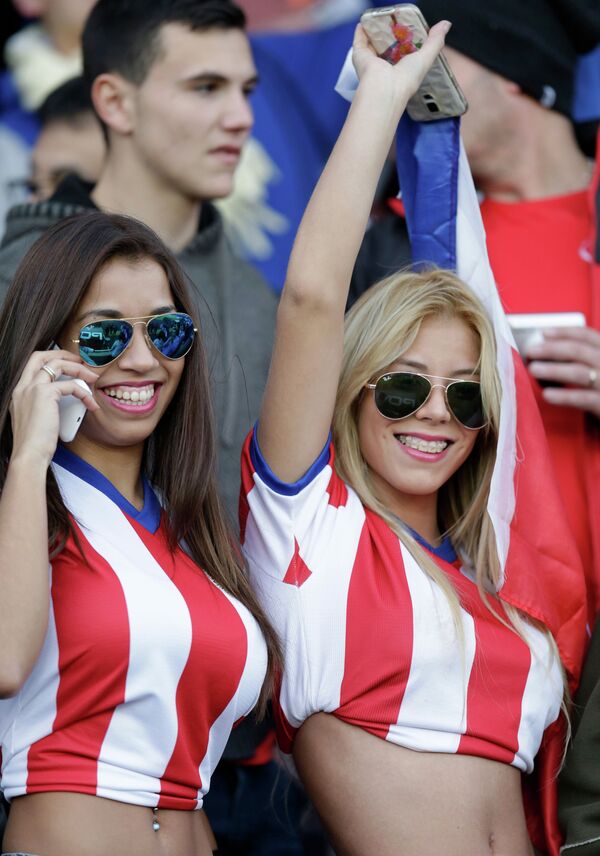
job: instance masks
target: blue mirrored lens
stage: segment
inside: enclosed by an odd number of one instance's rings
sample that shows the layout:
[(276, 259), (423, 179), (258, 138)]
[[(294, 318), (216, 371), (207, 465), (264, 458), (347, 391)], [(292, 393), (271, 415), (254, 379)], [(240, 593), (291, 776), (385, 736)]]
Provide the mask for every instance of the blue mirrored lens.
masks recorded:
[(195, 336), (194, 323), (191, 317), (184, 313), (168, 313), (151, 319), (147, 325), (148, 336), (152, 344), (161, 354), (169, 359), (179, 359), (187, 354), (193, 343)]
[(133, 332), (133, 327), (129, 322), (117, 319), (107, 319), (85, 325), (80, 332), (79, 339), (79, 354), (88, 365), (99, 367), (106, 365), (120, 356), (131, 340)]

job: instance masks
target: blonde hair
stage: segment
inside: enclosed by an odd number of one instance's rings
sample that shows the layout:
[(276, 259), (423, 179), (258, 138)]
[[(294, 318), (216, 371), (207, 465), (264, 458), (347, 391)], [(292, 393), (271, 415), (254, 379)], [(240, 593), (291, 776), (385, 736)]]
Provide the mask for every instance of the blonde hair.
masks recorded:
[(454, 588), (430, 556), (377, 497), (369, 469), (361, 453), (357, 424), (359, 407), (366, 382), (384, 373), (414, 342), (424, 320), (433, 317), (459, 317), (475, 332), (480, 346), (479, 371), (487, 423), (478, 436), (473, 452), (440, 492), (438, 516), (444, 533), (450, 535), (454, 546), (475, 568), (477, 585), (482, 592), (496, 589), (501, 577), (492, 525), (487, 510), (487, 500), (495, 459), (500, 410), (501, 390), (497, 370), (494, 332), (483, 307), (467, 286), (450, 271), (433, 269), (421, 273), (403, 272), (392, 275), (365, 292), (346, 317), (344, 354), (333, 421), (333, 434), (336, 451), (336, 464), (339, 475), (352, 486), (364, 504), (382, 517), (395, 532), (423, 569), (444, 591), (458, 619), (458, 599)]

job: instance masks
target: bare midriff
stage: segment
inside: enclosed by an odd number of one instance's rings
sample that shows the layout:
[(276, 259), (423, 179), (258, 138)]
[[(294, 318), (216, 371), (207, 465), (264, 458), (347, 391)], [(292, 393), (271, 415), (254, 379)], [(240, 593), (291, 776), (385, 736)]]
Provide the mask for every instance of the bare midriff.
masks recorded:
[[(34, 794), (17, 798), (12, 801), (8, 824), (3, 843), (3, 851), (21, 851), (39, 856), (165, 856), (211, 856), (215, 845), (208, 821), (203, 811), (152, 810), (152, 809), (88, 795), (61, 792)], [(160, 827), (155, 830), (155, 820)]]
[(294, 745), (294, 759), (300, 775), (328, 831), (337, 856), (484, 856), (532, 856), (533, 850), (528, 837), (522, 801), (520, 772), (512, 766), (483, 758), (465, 755), (419, 752), (397, 746), (328, 714), (320, 713), (307, 720), (297, 734)]

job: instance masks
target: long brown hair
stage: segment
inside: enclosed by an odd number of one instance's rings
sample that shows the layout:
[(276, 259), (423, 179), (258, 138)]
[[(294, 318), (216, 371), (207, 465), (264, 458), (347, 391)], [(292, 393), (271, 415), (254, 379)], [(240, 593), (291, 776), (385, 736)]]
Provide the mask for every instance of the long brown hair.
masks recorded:
[[(12, 434), (9, 410), (12, 393), (32, 352), (49, 348), (56, 341), (98, 272), (112, 259), (152, 260), (161, 266), (168, 280), (176, 308), (191, 315), (198, 329), (202, 328), (183, 273), (174, 256), (148, 227), (131, 218), (99, 212), (91, 212), (64, 219), (47, 231), (31, 248), (17, 270), (0, 317), (0, 492), (4, 486), (12, 450)], [(264, 635), (269, 653), (269, 666), (259, 708), (264, 708), (275, 668), (280, 662), (278, 641), (249, 584), (241, 553), (231, 530), (218, 493), (216, 478), (217, 445), (205, 352), (199, 335), (186, 360), (185, 368), (176, 393), (153, 434), (146, 441), (142, 469), (158, 491), (167, 515), (171, 550), (183, 541), (193, 559), (219, 586), (242, 602), (256, 619)], [(59, 551), (73, 530), (54, 476), (49, 469), (47, 483), (49, 544)]]

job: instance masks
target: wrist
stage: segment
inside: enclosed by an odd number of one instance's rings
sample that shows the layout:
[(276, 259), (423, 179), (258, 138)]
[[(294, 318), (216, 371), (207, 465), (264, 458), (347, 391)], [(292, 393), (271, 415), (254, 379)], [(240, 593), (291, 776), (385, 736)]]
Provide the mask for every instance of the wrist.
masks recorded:
[(393, 113), (398, 122), (409, 99), (413, 93), (407, 82), (394, 73), (394, 68), (386, 62), (369, 67), (360, 78), (359, 86), (355, 97), (368, 99), (374, 105), (378, 104), (385, 113)]
[(37, 450), (31, 449), (22, 449), (20, 450), (13, 450), (9, 463), (9, 473), (20, 473), (23, 477), (34, 478), (37, 474), (45, 480), (47, 471), (51, 458)]

